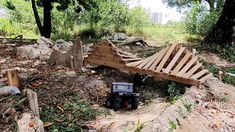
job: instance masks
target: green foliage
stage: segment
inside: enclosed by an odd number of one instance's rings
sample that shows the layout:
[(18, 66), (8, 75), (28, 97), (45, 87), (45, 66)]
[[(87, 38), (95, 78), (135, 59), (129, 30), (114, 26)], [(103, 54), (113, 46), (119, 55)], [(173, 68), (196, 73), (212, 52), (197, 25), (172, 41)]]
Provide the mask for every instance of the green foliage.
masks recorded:
[(169, 93), (169, 98), (171, 103), (173, 104), (179, 99), (181, 94), (182, 94), (182, 92), (184, 89), (185, 88), (180, 85), (175, 83), (176, 82), (171, 82), (168, 86), (167, 92)]
[(186, 30), (188, 33), (192, 34), (196, 34), (201, 36), (205, 36), (211, 31), (213, 27), (216, 23), (221, 13), (220, 11), (216, 11), (212, 12), (207, 11), (206, 7), (204, 6), (199, 2), (193, 2), (191, 10), (186, 14), (185, 22)]
[(128, 7), (127, 4), (124, 3), (117, 0), (112, 0), (108, 1), (104, 0), (95, 0), (96, 4), (97, 4), (96, 8), (91, 9), (93, 10), (88, 10), (83, 13), (81, 17), (83, 18), (81, 21), (81, 23), (87, 23), (90, 28), (94, 28), (99, 30), (108, 29), (114, 30), (117, 31), (123, 30), (128, 23), (129, 21), (128, 11)]
[(6, 7), (8, 15), (8, 17), (4, 18), (0, 18), (0, 22), (1, 22), (0, 26), (0, 30), (6, 33), (4, 34), (8, 36), (12, 36), (16, 35), (23, 34), (27, 37), (28, 36), (35, 38), (37, 35), (31, 31), (36, 30), (35, 19), (34, 21), (33, 13), (32, 11), (30, 2), (19, 0), (3, 0), (1, 4)]
[(77, 125), (86, 121), (94, 120), (96, 117), (97, 116), (101, 114), (102, 112), (93, 108), (92, 107), (88, 102), (77, 98), (76, 100), (70, 101), (65, 102), (63, 106), (62, 107), (64, 111), (62, 111), (59, 109), (55, 107), (44, 107), (40, 113), (41, 117), (44, 122), (51, 122), (54, 124), (48, 128), (51, 131), (82, 131), (82, 129), (80, 125)]
[(184, 105), (184, 106), (187, 110), (188, 112), (192, 112), (193, 108), (193, 103), (185, 99), (186, 100), (182, 101)]
[[(75, 26), (77, 22), (77, 20), (73, 18), (79, 18), (78, 13), (76, 13), (73, 6), (72, 5), (70, 6), (64, 10), (63, 11), (59, 11), (57, 8), (53, 8), (52, 13), (52, 39), (57, 39), (62, 38), (66, 40), (69, 40), (73, 34), (72, 35)], [(58, 4), (55, 4), (55, 6), (57, 5), (58, 7)]]
[(143, 129), (143, 123), (141, 123), (138, 119), (135, 130), (133, 131), (136, 132), (141, 132), (141, 129)]
[(144, 8), (140, 7), (135, 7), (131, 9), (130, 9), (129, 13), (130, 17), (130, 20), (129, 24), (131, 28), (133, 28), (136, 35), (143, 35), (143, 27), (149, 24), (150, 22), (149, 16), (145, 10)]
[(176, 129), (177, 128), (177, 124), (173, 121), (169, 119), (169, 123), (168, 121), (169, 125), (169, 131), (172, 131)]
[[(219, 69), (217, 65), (215, 64), (210, 64), (205, 61), (202, 61), (204, 67), (210, 71), (215, 77), (218, 77), (218, 73)], [(226, 74), (224, 76), (223, 74), (223, 79), (222, 81), (226, 83), (231, 84), (235, 86), (235, 77), (230, 76)], [(234, 75), (235, 71), (235, 68), (233, 67), (229, 68), (222, 68), (222, 71), (226, 73), (233, 73)]]

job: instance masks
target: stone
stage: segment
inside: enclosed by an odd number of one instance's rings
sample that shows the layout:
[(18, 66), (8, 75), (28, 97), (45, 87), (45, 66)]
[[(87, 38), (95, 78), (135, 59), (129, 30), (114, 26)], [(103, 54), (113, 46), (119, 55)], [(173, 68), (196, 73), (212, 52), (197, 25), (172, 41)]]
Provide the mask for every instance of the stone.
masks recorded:
[(57, 47), (58, 47), (60, 51), (69, 51), (73, 45), (73, 43), (71, 42), (67, 42), (64, 40), (62, 39), (60, 39), (56, 41)]
[(31, 45), (21, 46), (17, 48), (17, 56), (22, 57), (20, 58), (33, 59), (38, 59), (45, 60), (49, 58), (51, 53), (52, 53), (53, 49), (58, 49), (51, 40), (44, 37), (42, 37), (38, 39), (36, 44)]
[(91, 50), (90, 46), (88, 45), (82, 45), (83, 53), (84, 54), (86, 54), (90, 52)]
[(113, 35), (113, 40), (125, 40), (129, 37), (124, 33), (117, 33)]

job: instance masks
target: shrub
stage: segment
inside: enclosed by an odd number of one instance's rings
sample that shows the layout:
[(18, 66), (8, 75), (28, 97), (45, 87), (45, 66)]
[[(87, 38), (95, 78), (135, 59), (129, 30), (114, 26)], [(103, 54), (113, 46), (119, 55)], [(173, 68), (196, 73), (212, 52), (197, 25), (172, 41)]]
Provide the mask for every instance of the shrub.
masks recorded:
[(186, 30), (188, 33), (192, 34), (196, 34), (201, 36), (205, 36), (211, 31), (213, 27), (216, 23), (221, 13), (221, 11), (219, 11), (209, 12), (206, 7), (198, 2), (193, 2), (191, 10), (186, 14), (185, 22)]

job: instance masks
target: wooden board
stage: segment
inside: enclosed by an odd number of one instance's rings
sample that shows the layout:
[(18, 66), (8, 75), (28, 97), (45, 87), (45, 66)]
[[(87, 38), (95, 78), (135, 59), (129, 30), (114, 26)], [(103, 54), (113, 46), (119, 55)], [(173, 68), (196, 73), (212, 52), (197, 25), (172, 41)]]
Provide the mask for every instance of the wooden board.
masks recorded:
[(172, 75), (176, 75), (178, 72), (183, 66), (192, 54), (193, 53), (187, 52), (186, 54), (176, 67), (171, 73)]
[(160, 72), (168, 59), (175, 48), (177, 44), (172, 44), (174, 45), (171, 45), (169, 49), (165, 55), (160, 63), (156, 69), (156, 72)]
[(158, 57), (159, 55), (159, 53), (155, 53), (151, 59), (143, 68), (144, 69), (148, 69), (155, 61)]
[(193, 75), (193, 73), (197, 71), (202, 65), (203, 64), (199, 63), (197, 64), (183, 76), (186, 78), (188, 78)]
[(186, 73), (189, 68), (197, 61), (197, 57), (193, 57), (182, 69), (177, 75), (177, 76), (181, 76)]
[(137, 68), (143, 68), (152, 58), (152, 56), (149, 57), (144, 59), (140, 64), (140, 65), (137, 66)]
[(141, 59), (130, 54), (124, 52), (119, 49), (114, 45), (109, 43), (103, 43), (100, 45), (98, 45), (86, 59), (85, 62), (108, 66), (122, 70), (129, 71), (133, 73), (146, 74), (144, 75), (152, 76), (156, 79), (160, 80), (165, 79), (179, 82), (198, 86), (207, 79), (214, 76), (207, 71), (209, 70), (204, 70), (201, 63), (197, 62), (197, 57), (193, 57), (191, 52), (187, 51), (185, 47), (181, 47), (181, 45), (174, 44), (163, 49), (151, 56), (143, 59)]
[(181, 47), (180, 49), (174, 57), (170, 63), (165, 70), (162, 71), (165, 73), (169, 73), (172, 68), (175, 64), (185, 49), (185, 47)]
[(155, 70), (157, 65), (162, 59), (167, 51), (168, 51), (169, 47), (168, 47), (164, 49), (163, 49), (160, 51), (158, 56), (154, 63), (151, 65), (149, 69), (152, 70), (156, 71)]
[(200, 79), (200, 82), (203, 82), (207, 80), (208, 79), (212, 78), (214, 76), (212, 75), (214, 74), (210, 73), (204, 77)]
[(199, 72), (190, 77), (192, 79), (198, 79), (199, 78), (203, 75), (207, 73), (209, 71), (206, 69), (204, 69)]

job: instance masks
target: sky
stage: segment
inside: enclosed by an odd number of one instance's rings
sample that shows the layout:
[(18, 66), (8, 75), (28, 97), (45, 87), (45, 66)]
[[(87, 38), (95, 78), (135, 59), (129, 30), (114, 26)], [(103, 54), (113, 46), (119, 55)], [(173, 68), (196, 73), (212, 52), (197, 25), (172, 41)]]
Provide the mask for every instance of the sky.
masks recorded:
[(131, 8), (136, 6), (140, 6), (139, 5), (143, 7), (148, 11), (155, 12), (163, 12), (164, 14), (163, 24), (164, 22), (165, 24), (168, 20), (179, 21), (182, 17), (183, 15), (176, 11), (176, 8), (169, 7), (165, 4), (162, 3), (162, 0), (131, 0), (130, 5), (129, 3), (130, 7)]

